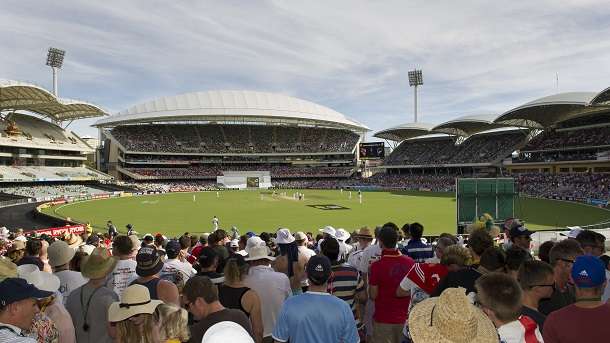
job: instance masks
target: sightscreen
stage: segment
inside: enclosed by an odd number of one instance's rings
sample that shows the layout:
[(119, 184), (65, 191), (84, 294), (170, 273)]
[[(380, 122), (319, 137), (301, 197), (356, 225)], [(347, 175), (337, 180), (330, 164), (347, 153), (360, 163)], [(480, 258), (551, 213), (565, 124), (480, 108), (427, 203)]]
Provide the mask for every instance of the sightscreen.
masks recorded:
[(517, 190), (515, 186), (515, 180), (511, 178), (460, 178), (457, 181), (456, 193), (457, 205), (457, 219), (458, 223), (470, 223), (476, 218), (486, 213), (491, 214), (496, 221), (502, 221), (508, 218), (514, 217), (514, 201), (517, 194)]

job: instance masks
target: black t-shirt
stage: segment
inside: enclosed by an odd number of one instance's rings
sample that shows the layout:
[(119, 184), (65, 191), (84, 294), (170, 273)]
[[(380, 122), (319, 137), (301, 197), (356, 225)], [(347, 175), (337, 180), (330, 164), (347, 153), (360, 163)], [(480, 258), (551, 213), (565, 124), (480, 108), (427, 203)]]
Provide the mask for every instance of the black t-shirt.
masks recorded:
[(468, 267), (457, 271), (450, 272), (441, 280), (436, 288), (431, 295), (431, 297), (435, 297), (439, 296), (445, 289), (449, 288), (453, 288), (462, 287), (466, 289), (466, 295), (472, 292), (476, 292), (474, 285), (476, 281), (482, 274), (473, 267)]
[(229, 257), (229, 253), (228, 249), (224, 246), (220, 245), (217, 245), (212, 248), (218, 255), (218, 266), (216, 271), (221, 274), (224, 270), (224, 267), (226, 263), (226, 261)]
[(253, 335), (250, 321), (246, 315), (242, 311), (233, 309), (225, 309), (209, 315), (198, 322), (191, 327), (191, 337), (188, 343), (201, 343), (203, 336), (208, 329), (215, 324), (225, 321), (231, 321), (241, 325), (253, 338)]
[(572, 304), (575, 302), (575, 294), (573, 286), (568, 285), (566, 291), (563, 292), (556, 288), (549, 299), (545, 299), (540, 301), (538, 310), (543, 314), (547, 316), (552, 312)]
[(542, 334), (544, 321), (546, 320), (546, 316), (538, 311), (537, 311), (526, 306), (522, 306), (521, 315), (524, 315), (529, 317), (536, 322), (541, 333)]

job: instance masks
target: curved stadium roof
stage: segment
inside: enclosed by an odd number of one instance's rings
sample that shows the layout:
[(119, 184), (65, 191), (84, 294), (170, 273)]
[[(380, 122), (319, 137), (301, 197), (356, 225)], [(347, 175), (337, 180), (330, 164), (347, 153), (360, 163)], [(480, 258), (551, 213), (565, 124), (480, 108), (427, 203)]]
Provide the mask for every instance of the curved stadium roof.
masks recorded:
[(99, 127), (114, 126), (131, 123), (185, 121), (202, 121), (259, 122), (276, 123), (324, 125), (346, 128), (361, 131), (369, 131), (368, 127), (342, 114), (327, 107), (308, 101), (280, 94), (251, 91), (208, 91), (188, 93), (174, 96), (163, 97), (134, 106), (119, 112), (115, 115), (97, 121), (94, 125)]
[(437, 132), (460, 136), (469, 136), (481, 132), (502, 127), (506, 125), (494, 123), (494, 121), (497, 117), (497, 114), (480, 114), (478, 115), (469, 115), (460, 117), (438, 125), (432, 128), (432, 131)]
[(418, 122), (416, 123), (407, 123), (380, 131), (375, 133), (373, 137), (395, 141), (401, 141), (412, 138), (427, 135), (433, 133), (431, 131), (435, 124), (423, 123)]
[(84, 118), (98, 117), (107, 115), (107, 111), (95, 105), (77, 100), (58, 98), (44, 88), (31, 84), (18, 81), (8, 80), (0, 80), (0, 111), (14, 111), (18, 110), (38, 113), (59, 121), (72, 120)]

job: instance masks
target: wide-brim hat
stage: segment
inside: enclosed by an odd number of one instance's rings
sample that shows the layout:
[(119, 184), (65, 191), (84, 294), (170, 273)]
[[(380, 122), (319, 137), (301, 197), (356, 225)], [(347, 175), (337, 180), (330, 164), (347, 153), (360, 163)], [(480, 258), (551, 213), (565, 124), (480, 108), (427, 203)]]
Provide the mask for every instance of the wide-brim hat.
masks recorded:
[(74, 256), (76, 251), (69, 246), (65, 241), (55, 241), (48, 247), (47, 252), (50, 266), (55, 267), (59, 266), (64, 265), (70, 262)]
[(229, 321), (222, 321), (211, 326), (206, 331), (202, 338), (202, 343), (223, 343), (227, 342), (238, 343), (254, 343), (254, 341), (248, 332), (240, 325), (235, 322)]
[(335, 237), (336, 233), (336, 230), (331, 226), (327, 226), (319, 230), (321, 232), (329, 235), (333, 237)]
[(19, 277), (25, 279), (29, 283), (33, 285), (40, 290), (51, 292), (58, 292), (60, 285), (60, 280), (56, 275), (36, 269), (36, 270), (24, 275), (19, 275)]
[(255, 246), (251, 248), (250, 248), (248, 252), (248, 257), (245, 258), (245, 261), (253, 261), (257, 260), (266, 259), (270, 261), (274, 261), (276, 257), (269, 256), (269, 250), (267, 246)]
[(248, 254), (252, 248), (259, 246), (266, 246), (266, 243), (258, 236), (252, 236), (254, 237), (250, 237), (247, 241), (245, 249), (245, 250)]
[(26, 246), (26, 244), (24, 241), (18, 240), (14, 240), (12, 243), (12, 244), (7, 251), (7, 254), (10, 253), (22, 250), (25, 250)]
[(295, 240), (302, 241), (308, 241), (308, 237), (307, 236), (304, 232), (300, 231), (299, 231), (294, 234)]
[(288, 244), (292, 243), (296, 240), (295, 239), (292, 235), (289, 230), (285, 228), (282, 228), (277, 231), (276, 238), (276, 244)]
[(346, 241), (351, 237), (350, 233), (345, 230), (346, 229), (340, 228), (336, 230), (336, 235), (335, 235), (337, 240), (345, 242)]
[(17, 271), (18, 277), (23, 278), (27, 275), (34, 272), (35, 271), (39, 271), (39, 269), (37, 265), (31, 264), (25, 264), (17, 266)]
[(99, 247), (94, 249), (91, 255), (85, 257), (81, 265), (81, 273), (83, 277), (91, 279), (99, 279), (104, 277), (112, 272), (118, 261), (115, 257), (113, 257), (108, 249), (104, 247)]
[(65, 238), (65, 240), (69, 247), (76, 249), (81, 245), (83, 244), (83, 238), (78, 235), (71, 233), (72, 234), (68, 234)]
[(119, 322), (140, 314), (153, 314), (158, 305), (164, 302), (160, 300), (151, 300), (149, 290), (144, 286), (136, 284), (126, 287), (121, 296), (121, 301), (112, 303), (108, 310), (108, 320), (111, 322)]
[(364, 228), (360, 228), (354, 236), (355, 238), (370, 239), (372, 240), (374, 238), (372, 233), (370, 229), (367, 227), (362, 227)]
[(498, 343), (498, 335), (493, 323), (480, 309), (470, 303), (463, 288), (447, 288), (439, 297), (429, 298), (417, 304), (411, 311), (409, 315), (409, 330), (413, 341), (420, 342), (455, 343), (467, 342), (472, 343)]
[(136, 269), (136, 273), (138, 276), (145, 277), (154, 275), (159, 273), (163, 267), (164, 264), (161, 258), (160, 252), (153, 246), (147, 246), (140, 248), (136, 256), (136, 260), (137, 264)]
[(0, 282), (5, 279), (8, 278), (15, 278), (18, 276), (17, 267), (11, 260), (5, 257), (0, 256)]

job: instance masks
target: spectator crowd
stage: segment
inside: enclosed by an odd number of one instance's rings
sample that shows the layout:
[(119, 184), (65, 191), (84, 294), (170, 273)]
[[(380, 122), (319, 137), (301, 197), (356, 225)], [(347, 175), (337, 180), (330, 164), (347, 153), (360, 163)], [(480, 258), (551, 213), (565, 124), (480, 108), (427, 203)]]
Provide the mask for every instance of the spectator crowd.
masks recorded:
[(72, 233), (59, 238), (32, 235), (0, 229), (0, 342), (165, 342), (322, 342), (372, 342), (393, 343), (416, 342), (605, 342), (610, 335), (610, 327), (604, 324), (610, 316), (609, 257), (605, 253), (605, 236), (589, 229), (571, 233), (563, 240), (545, 242), (535, 257), (531, 250), (531, 231), (518, 220), (509, 220), (502, 227), (506, 239), (502, 242), (493, 230), (476, 229), (463, 238), (445, 232), (430, 244), (424, 237), (424, 226), (418, 222), (400, 226), (390, 222), (372, 229), (367, 227), (351, 230), (327, 226), (316, 232), (292, 232), (285, 228), (259, 234), (219, 229), (198, 236), (187, 233), (171, 239), (160, 234), (139, 237), (131, 230), (123, 235), (108, 221), (108, 232), (96, 233), (89, 229), (80, 235)]

